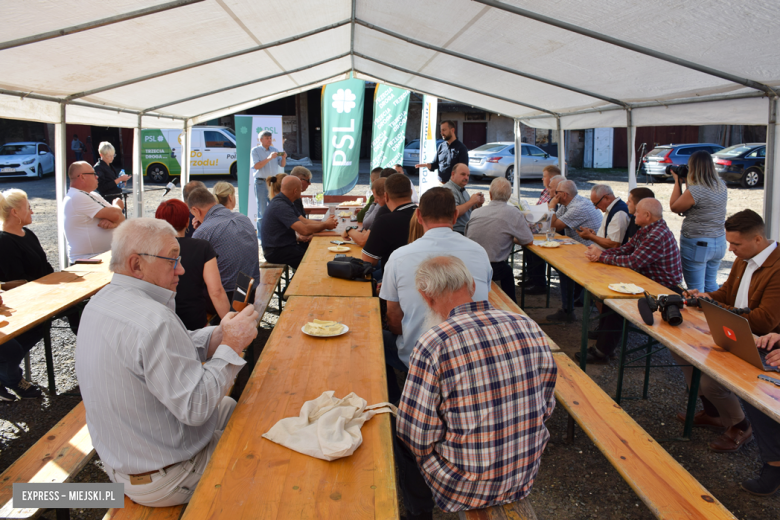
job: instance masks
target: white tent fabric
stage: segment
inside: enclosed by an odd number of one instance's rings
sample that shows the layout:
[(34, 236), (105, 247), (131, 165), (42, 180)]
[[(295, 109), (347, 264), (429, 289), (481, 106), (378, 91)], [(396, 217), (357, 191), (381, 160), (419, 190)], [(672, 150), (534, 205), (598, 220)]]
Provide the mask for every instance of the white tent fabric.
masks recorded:
[[(780, 3), (775, 0), (757, 0), (741, 5), (728, 0), (655, 0), (594, 0), (535, 2), (524, 0), (299, 0), (275, 3), (246, 0), (83, 0), (77, 5), (44, 0), (29, 0), (4, 4), (4, 41), (0, 43), (0, 117), (60, 123), (63, 102), (66, 122), (121, 127), (183, 128), (353, 75), (370, 78), (506, 115), (534, 127), (560, 130), (628, 126), (630, 108), (632, 125), (768, 124), (780, 79)], [(768, 172), (779, 164), (774, 148), (775, 124), (770, 124)], [(780, 215), (770, 211), (770, 229), (780, 229)], [(767, 194), (775, 190), (771, 175), (767, 175)]]

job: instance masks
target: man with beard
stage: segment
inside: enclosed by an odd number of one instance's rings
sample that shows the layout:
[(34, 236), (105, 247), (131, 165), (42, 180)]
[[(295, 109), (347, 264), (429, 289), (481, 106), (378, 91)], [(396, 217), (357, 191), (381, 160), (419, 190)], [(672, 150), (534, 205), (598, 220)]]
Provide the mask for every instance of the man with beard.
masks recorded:
[(422, 261), (416, 271), (414, 281), (434, 326), (422, 335), (412, 351), (408, 377), (398, 411), (396, 427), (395, 452), (404, 504), (411, 518), (430, 518), (434, 503), (447, 512), (483, 508), (525, 499), (531, 490), (549, 434), (544, 423), (555, 407), (554, 388), (558, 372), (547, 341), (538, 325), (525, 316), (495, 309), (486, 301), (473, 301), (476, 284), (464, 262), (454, 256), (438, 256)]

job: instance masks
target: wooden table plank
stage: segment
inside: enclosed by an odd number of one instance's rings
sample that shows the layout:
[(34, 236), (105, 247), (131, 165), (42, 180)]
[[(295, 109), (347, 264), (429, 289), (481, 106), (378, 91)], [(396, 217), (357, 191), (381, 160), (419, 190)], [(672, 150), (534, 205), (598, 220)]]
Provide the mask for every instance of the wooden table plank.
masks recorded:
[[(599, 299), (611, 298), (616, 299), (637, 299), (640, 295), (632, 295), (619, 293), (609, 289), (608, 285), (615, 283), (632, 283), (641, 287), (651, 294), (669, 294), (669, 289), (630, 269), (596, 262), (590, 262), (585, 255), (586, 247), (578, 242), (572, 245), (562, 245), (557, 248), (546, 248), (538, 246), (525, 246), (531, 251), (589, 291), (591, 295)], [(543, 239), (543, 235), (536, 235), (535, 240)]]
[[(291, 297), (271, 335), (213, 456), (184, 514), (183, 519), (217, 518), (236, 519), (262, 518), (275, 519), (298, 518), (398, 518), (390, 417), (384, 413), (373, 418), (362, 427), (363, 443), (352, 456), (329, 462), (299, 454), (260, 437), (280, 419), (298, 415), (304, 402), (316, 398), (325, 391), (333, 390), (338, 398), (354, 392), (372, 404), (387, 401), (385, 369), (378, 298), (320, 297)], [(315, 318), (340, 321), (350, 327), (350, 332), (337, 338), (313, 338), (303, 334), (300, 327)]]
[[(326, 248), (335, 246), (331, 242), (332, 238), (315, 236), (310, 243), (302, 261), (285, 293), (286, 297), (297, 296), (337, 296), (360, 297), (372, 297), (372, 283), (346, 280), (327, 276), (327, 262), (333, 259), (337, 253), (330, 252)], [(359, 258), (362, 248), (354, 244), (347, 244), (350, 249), (345, 255)]]
[(102, 264), (76, 264), (63, 271), (53, 273), (3, 293), (3, 305), (0, 309), (0, 344), (42, 323), (56, 314), (93, 295), (110, 282), (112, 274), (108, 269), (110, 258), (110, 252), (100, 256), (105, 259)]
[[(527, 318), (531, 319), (500, 287), (496, 282), (491, 282), (491, 289), (488, 300), (491, 305), (497, 309), (520, 314)], [(558, 346), (547, 334), (543, 332), (549, 344), (551, 351), (556, 352), (561, 350)]]
[(646, 333), (733, 392), (759, 409), (780, 423), (780, 388), (768, 382), (759, 380), (756, 376), (766, 373), (734, 355), (715, 345), (703, 312), (685, 307), (681, 312), (684, 322), (679, 326), (675, 327), (662, 320), (659, 313), (654, 313), (655, 323), (651, 326), (646, 325), (639, 314), (636, 302), (624, 300), (606, 299), (605, 304), (616, 311), (639, 329)]

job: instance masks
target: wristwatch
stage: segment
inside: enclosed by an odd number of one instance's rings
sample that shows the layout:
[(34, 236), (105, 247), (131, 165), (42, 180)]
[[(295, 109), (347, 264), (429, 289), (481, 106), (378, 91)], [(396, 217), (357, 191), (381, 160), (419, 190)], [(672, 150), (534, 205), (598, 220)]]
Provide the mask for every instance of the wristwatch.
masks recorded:
[(349, 227), (345, 228), (345, 233), (347, 233), (348, 234), (350, 230), (356, 230), (359, 228), (356, 226), (347, 226)]

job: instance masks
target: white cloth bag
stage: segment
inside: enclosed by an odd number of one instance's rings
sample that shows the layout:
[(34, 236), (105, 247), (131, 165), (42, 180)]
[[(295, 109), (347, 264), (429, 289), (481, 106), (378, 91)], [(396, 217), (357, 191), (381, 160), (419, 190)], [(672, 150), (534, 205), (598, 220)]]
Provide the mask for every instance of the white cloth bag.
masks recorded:
[(353, 392), (341, 399), (335, 398), (334, 391), (326, 391), (316, 399), (304, 403), (298, 417), (285, 418), (276, 423), (263, 437), (297, 452), (317, 458), (330, 461), (351, 455), (362, 443), (361, 426), (378, 413), (397, 413), (396, 407), (389, 403), (383, 403), (367, 406), (367, 402)]

